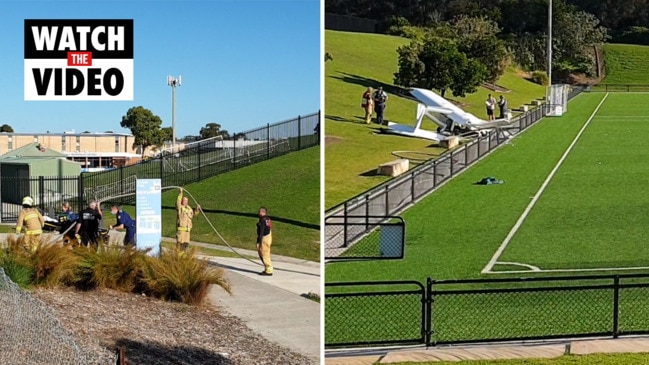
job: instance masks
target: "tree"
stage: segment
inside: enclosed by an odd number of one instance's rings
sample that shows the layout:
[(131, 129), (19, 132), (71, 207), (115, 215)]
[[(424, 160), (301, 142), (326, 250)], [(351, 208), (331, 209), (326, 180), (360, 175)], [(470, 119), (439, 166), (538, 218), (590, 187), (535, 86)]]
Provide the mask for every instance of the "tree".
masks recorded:
[(157, 115), (155, 115), (149, 110), (141, 106), (139, 106), (130, 108), (122, 118), (120, 125), (124, 128), (129, 128), (134, 137), (134, 146), (141, 146), (143, 155), (147, 147), (154, 146), (161, 146), (164, 141), (164, 134), (160, 128), (162, 121)]
[(205, 127), (201, 128), (199, 133), (201, 139), (205, 139), (214, 137), (219, 136), (223, 136), (224, 139), (226, 139), (230, 136), (227, 130), (222, 130), (220, 124), (216, 123), (207, 123)]
[(2, 124), (4, 125), (0, 126), (0, 132), (11, 133), (15, 132), (14, 131), (13, 129), (10, 125), (6, 124)]
[(467, 93), (474, 92), (479, 85), (486, 80), (487, 74), (485, 66), (479, 60), (469, 60), (465, 54), (460, 52), (456, 43), (450, 40), (433, 37), (429, 37), (422, 42), (414, 41), (407, 45), (401, 47), (397, 50), (399, 54), (399, 70), (395, 75), (394, 81), (396, 85), (407, 87), (416, 87), (428, 89), (438, 89), (443, 98), (447, 89), (451, 90), (454, 96), (463, 96)]

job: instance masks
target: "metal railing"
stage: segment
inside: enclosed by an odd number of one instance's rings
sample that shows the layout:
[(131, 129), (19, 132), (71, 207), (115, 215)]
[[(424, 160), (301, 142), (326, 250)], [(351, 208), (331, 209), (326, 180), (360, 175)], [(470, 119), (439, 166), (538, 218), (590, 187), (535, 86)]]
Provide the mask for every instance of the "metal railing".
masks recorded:
[(595, 85), (586, 87), (586, 90), (596, 92), (594, 91), (609, 92), (649, 92), (649, 84), (599, 84)]
[[(320, 111), (312, 114), (273, 124), (268, 124), (264, 127), (235, 134), (236, 138), (216, 139), (208, 143), (200, 143), (189, 146), (183, 150), (170, 153), (162, 153), (155, 157), (137, 164), (106, 171), (82, 174), (85, 192), (105, 191), (107, 186), (117, 186), (126, 194), (129, 181), (135, 178), (161, 178), (163, 186), (180, 186), (205, 179), (226, 172), (289, 153), (318, 145), (320, 137), (317, 128), (320, 122)], [(129, 198), (120, 200), (121, 202), (133, 200)]]
[(420, 344), (430, 346), (449, 344), (532, 340), (587, 337), (616, 337), (649, 333), (649, 274), (497, 279), (487, 280), (448, 280), (436, 281), (429, 278), (425, 286), (415, 281), (336, 283), (325, 283), (325, 347), (330, 349), (358, 346), (375, 346)]

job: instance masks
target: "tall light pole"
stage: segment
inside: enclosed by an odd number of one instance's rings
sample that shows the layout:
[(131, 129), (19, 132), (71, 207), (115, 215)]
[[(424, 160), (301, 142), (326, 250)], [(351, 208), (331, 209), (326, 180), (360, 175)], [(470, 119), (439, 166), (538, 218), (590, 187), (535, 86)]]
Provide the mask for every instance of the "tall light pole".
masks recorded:
[(548, 0), (549, 4), (548, 5), (548, 26), (547, 57), (547, 69), (548, 81), (551, 86), (552, 82), (551, 78), (552, 66), (552, 0)]
[(175, 154), (176, 129), (175, 106), (175, 94), (176, 86), (181, 86), (182, 80), (180, 75), (177, 79), (171, 76), (168, 76), (167, 81), (168, 86), (172, 86), (172, 150)]

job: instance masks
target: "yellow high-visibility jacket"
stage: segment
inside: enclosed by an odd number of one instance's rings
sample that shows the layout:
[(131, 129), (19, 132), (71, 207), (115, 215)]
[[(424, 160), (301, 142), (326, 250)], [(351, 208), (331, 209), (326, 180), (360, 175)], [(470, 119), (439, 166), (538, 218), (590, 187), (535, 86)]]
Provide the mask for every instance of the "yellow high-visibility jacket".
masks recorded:
[(30, 235), (41, 234), (44, 223), (44, 219), (40, 212), (37, 208), (31, 207), (33, 208), (23, 208), (18, 216), (16, 228), (16, 233), (20, 233), (24, 225), (25, 228), (25, 234)]
[(182, 198), (184, 197), (180, 193), (177, 198), (176, 209), (177, 207), (177, 231), (191, 231), (192, 225), (192, 219), (198, 212), (193, 210), (190, 205), (184, 206), (182, 204)]

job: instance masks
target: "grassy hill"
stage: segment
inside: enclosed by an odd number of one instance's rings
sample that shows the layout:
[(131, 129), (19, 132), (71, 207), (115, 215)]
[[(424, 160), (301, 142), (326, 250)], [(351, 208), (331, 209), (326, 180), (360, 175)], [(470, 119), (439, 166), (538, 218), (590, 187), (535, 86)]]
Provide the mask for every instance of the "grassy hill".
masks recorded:
[(649, 70), (649, 46), (621, 44), (605, 44), (603, 48), (605, 57), (605, 64), (606, 76), (601, 83), (607, 84), (649, 84), (649, 75), (646, 70)]
[[(362, 94), (368, 86), (374, 87), (383, 86), (389, 96), (385, 117), (388, 121), (413, 125), (415, 120), (416, 101), (394, 94), (393, 77), (398, 68), (398, 55), (396, 51), (399, 46), (406, 44), (410, 41), (400, 37), (372, 34), (351, 33), (325, 30), (325, 52), (332, 54), (333, 60), (325, 63), (325, 136), (325, 210), (332, 207), (387, 180), (386, 176), (375, 176), (374, 172), (379, 164), (396, 159), (396, 155), (434, 158), (444, 151), (431, 141), (406, 137), (373, 134), (379, 127), (375, 124), (364, 125), (364, 111), (360, 106)], [(512, 68), (497, 83), (511, 90), (506, 96), (509, 100), (510, 108), (516, 108), (544, 95), (544, 87), (527, 81)], [(463, 108), (485, 119), (484, 102), (490, 90), (481, 87), (476, 93), (463, 98), (449, 97), (463, 104)], [(423, 127), (433, 130), (436, 126), (431, 122), (426, 122)]]
[[(320, 213), (320, 148), (313, 147), (229, 172), (183, 187), (194, 196), (211, 222), (231, 246), (248, 249), (256, 249), (256, 227), (258, 207), (263, 206), (268, 207), (268, 213), (273, 221), (273, 240), (272, 253), (316, 261), (320, 261)], [(175, 205), (178, 189), (168, 190), (162, 193), (163, 237), (175, 237), (175, 224), (176, 216)], [(199, 215), (194, 218), (194, 225), (191, 238), (195, 241), (225, 245), (208, 224), (204, 217)], [(104, 204), (105, 225), (113, 224), (115, 218), (108, 213)], [(125, 212), (134, 213), (135, 207), (126, 205)], [(195, 203), (190, 197), (190, 205), (195, 208)]]

